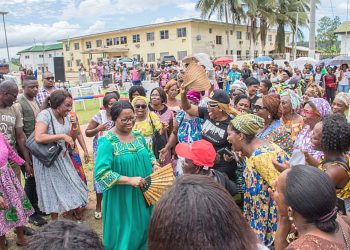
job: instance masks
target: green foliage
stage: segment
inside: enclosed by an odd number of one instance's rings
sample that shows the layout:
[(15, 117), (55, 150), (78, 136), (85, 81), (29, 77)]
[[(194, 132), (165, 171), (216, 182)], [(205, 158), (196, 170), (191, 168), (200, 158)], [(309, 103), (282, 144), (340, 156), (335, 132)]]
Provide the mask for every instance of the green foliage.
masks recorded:
[(333, 33), (339, 26), (341, 23), (340, 19), (337, 15), (335, 18), (331, 18), (327, 16), (323, 16), (318, 23), (317, 34), (316, 38), (317, 44), (318, 49), (323, 51), (327, 53), (339, 53), (340, 50), (337, 35)]

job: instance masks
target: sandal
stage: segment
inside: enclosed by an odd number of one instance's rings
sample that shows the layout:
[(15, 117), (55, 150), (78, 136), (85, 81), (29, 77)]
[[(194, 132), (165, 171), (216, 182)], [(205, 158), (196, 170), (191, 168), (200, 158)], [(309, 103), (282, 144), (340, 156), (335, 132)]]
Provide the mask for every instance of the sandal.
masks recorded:
[(100, 212), (95, 211), (95, 218), (96, 220), (100, 220), (102, 217), (102, 213)]

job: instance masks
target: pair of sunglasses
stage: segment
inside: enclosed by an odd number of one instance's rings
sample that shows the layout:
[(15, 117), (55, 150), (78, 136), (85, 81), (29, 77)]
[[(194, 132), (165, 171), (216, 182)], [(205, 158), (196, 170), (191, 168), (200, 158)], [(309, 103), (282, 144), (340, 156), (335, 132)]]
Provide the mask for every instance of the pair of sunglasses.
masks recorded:
[(140, 105), (139, 104), (135, 105), (135, 108), (138, 109), (143, 108), (141, 109), (146, 109), (147, 107), (147, 105), (143, 104), (145, 105)]
[(266, 109), (266, 107), (263, 107), (259, 105), (254, 105), (252, 108), (252, 110), (258, 112), (263, 109)]
[(47, 80), (54, 80), (54, 77), (46, 77), (48, 78), (44, 78)]

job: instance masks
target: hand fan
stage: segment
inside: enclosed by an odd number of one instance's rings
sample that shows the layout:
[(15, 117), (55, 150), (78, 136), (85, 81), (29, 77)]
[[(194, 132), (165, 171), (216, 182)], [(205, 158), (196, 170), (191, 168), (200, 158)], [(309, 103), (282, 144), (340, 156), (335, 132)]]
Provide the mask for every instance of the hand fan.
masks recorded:
[(211, 85), (210, 81), (204, 68), (194, 61), (191, 61), (191, 62), (186, 69), (183, 76), (183, 85), (184, 87), (188, 86), (189, 89), (197, 90), (198, 91), (202, 91), (210, 89)]

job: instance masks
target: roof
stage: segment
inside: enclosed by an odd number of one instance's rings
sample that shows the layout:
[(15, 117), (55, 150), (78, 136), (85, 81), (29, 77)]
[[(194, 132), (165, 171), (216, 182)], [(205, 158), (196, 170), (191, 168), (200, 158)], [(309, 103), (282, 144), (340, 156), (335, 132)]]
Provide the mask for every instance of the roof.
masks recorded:
[[(153, 24), (139, 26), (127, 28), (98, 33), (80, 36), (69, 38), (70, 41), (85, 38), (93, 37), (103, 35), (113, 34), (116, 32), (120, 32), (118, 33), (141, 29), (159, 27), (167, 25), (178, 24), (192, 22), (202, 23), (206, 23), (216, 25), (226, 25), (226, 23), (225, 22), (215, 21), (200, 19), (192, 18), (188, 18), (190, 19), (187, 19), (172, 21), (165, 22)], [(235, 24), (235, 26), (245, 27), (246, 29), (247, 25), (245, 24)], [(61, 42), (65, 42), (69, 39), (62, 39), (57, 41)], [(288, 33), (292, 33), (290, 32), (285, 32)]]
[(336, 34), (343, 34), (347, 32), (350, 32), (350, 21), (345, 21), (333, 32)]
[(57, 44), (41, 45), (36, 45), (31, 47), (18, 52), (17, 54), (20, 54), (30, 52), (42, 52), (56, 50), (62, 50), (63, 48), (63, 47), (62, 43), (55, 43)]
[[(309, 51), (309, 48), (308, 47), (300, 46), (296, 46), (296, 49), (300, 51)], [(284, 47), (292, 49), (295, 47), (291, 46), (286, 46)]]

